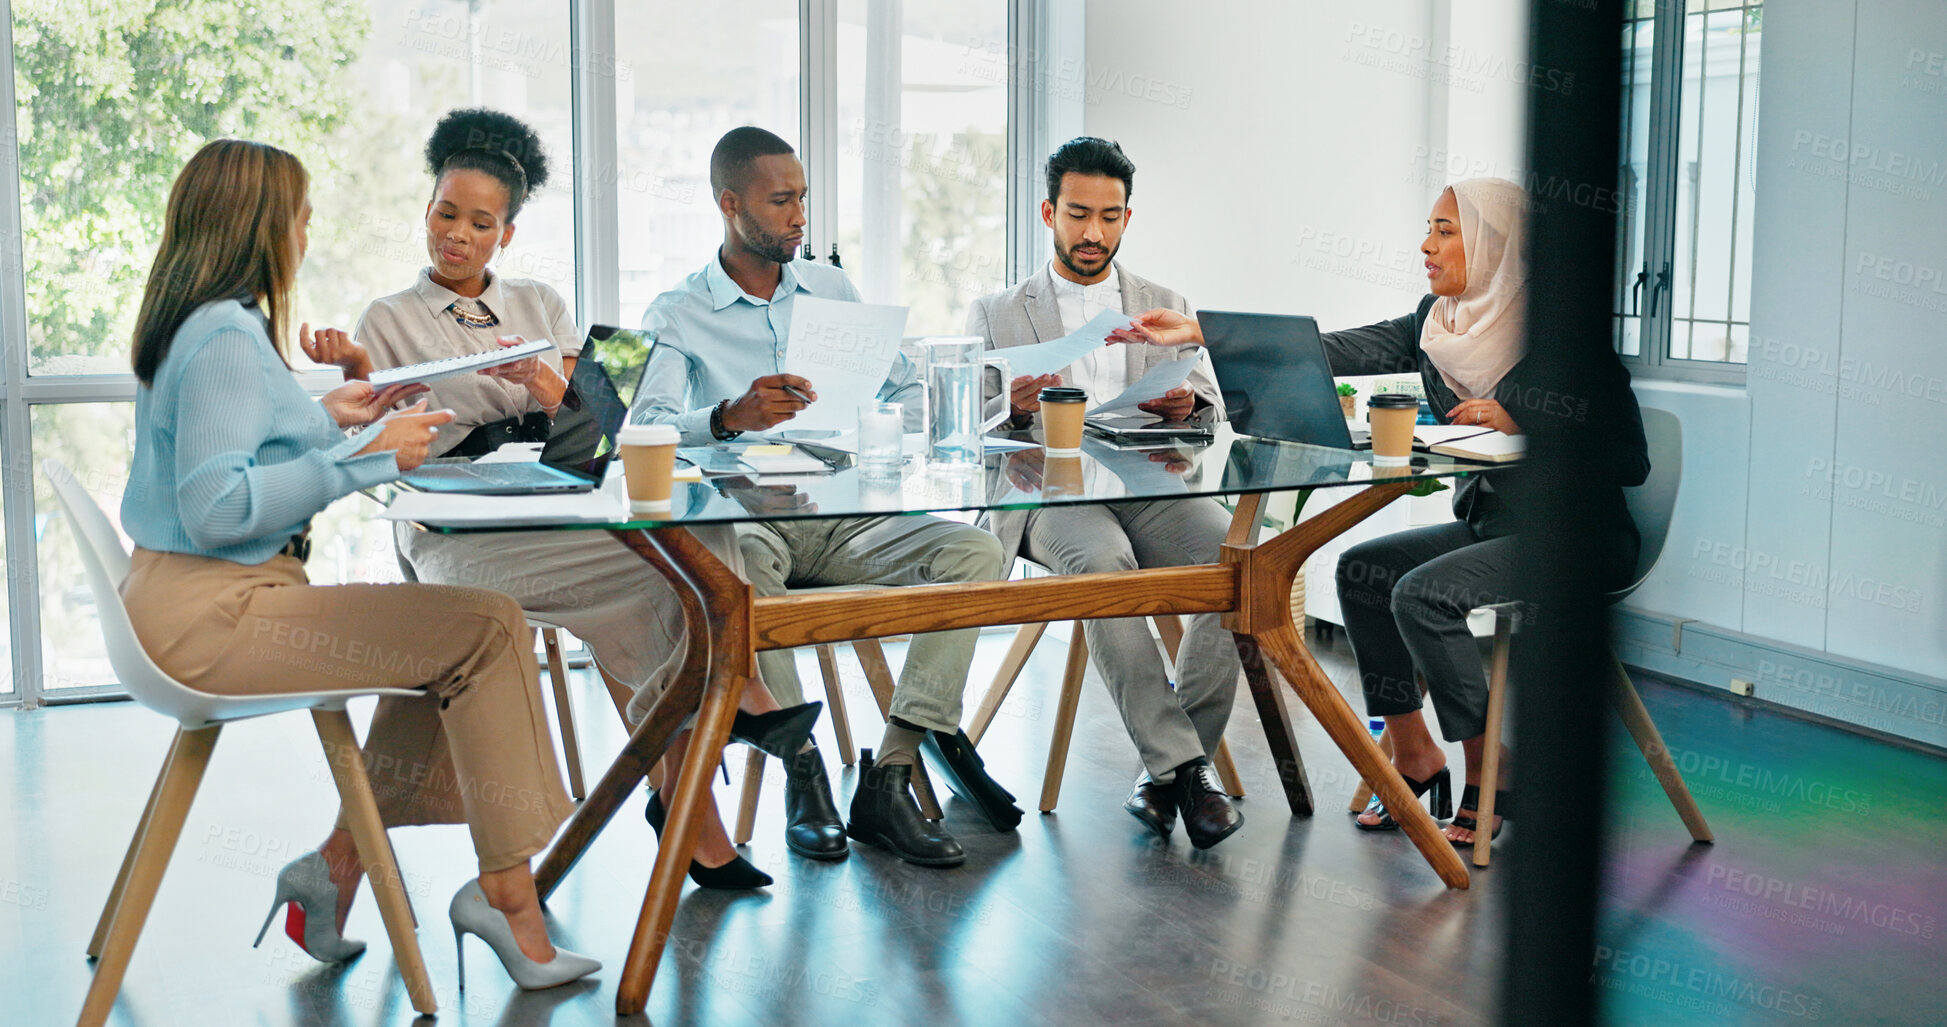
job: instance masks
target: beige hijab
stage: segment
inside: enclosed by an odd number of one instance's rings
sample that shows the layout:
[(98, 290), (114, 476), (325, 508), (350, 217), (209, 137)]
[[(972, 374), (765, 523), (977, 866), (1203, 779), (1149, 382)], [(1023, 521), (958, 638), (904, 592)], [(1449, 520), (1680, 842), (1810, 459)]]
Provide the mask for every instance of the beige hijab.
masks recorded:
[(1430, 308), (1420, 343), (1449, 387), (1461, 398), (1491, 397), (1501, 378), (1522, 359), (1525, 351), (1525, 311), (1528, 268), (1525, 260), (1527, 195), (1519, 185), (1503, 179), (1484, 178), (1461, 181), (1449, 187), (1456, 197), (1466, 268), (1466, 287), (1459, 297), (1439, 297)]

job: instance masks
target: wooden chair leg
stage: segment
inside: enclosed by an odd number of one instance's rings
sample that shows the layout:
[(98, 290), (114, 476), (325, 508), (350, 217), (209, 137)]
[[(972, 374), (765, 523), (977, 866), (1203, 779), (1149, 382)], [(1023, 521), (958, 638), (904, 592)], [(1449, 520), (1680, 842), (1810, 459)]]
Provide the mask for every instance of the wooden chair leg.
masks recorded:
[[(1372, 789), (1369, 783), (1362, 778), (1360, 784), (1348, 806), (1348, 812), (1356, 814), (1364, 811), (1372, 795)], [(1385, 755), (1390, 758), (1393, 754), (1393, 743), (1389, 734), (1383, 731), (1377, 739), (1380, 748)]]
[(558, 628), (542, 628), (540, 632), (545, 652), (554, 699), (564, 758), (567, 766), (569, 790), (573, 799), (580, 802), (586, 795), (578, 738), (565, 661), (562, 653)]
[(1241, 798), (1246, 795), (1226, 739), (1221, 739), (1213, 760), (1214, 765), (1227, 794), (1235, 798)]
[[(882, 645), (878, 639), (860, 639), (853, 641), (852, 645), (865, 673), (883, 717), (890, 720), (890, 706), (895, 685)], [(934, 821), (944, 818), (923, 759), (915, 761), (912, 779), (914, 797), (923, 817)]]
[(822, 644), (815, 647), (825, 689), (827, 709), (838, 743), (842, 764), (847, 767), (854, 766), (857, 760), (856, 751), (849, 724), (849, 719), (845, 705), (834, 645)]
[(135, 853), (112, 918), (79, 1019), (80, 1027), (97, 1027), (107, 1021), (136, 945), (221, 731), (218, 725), (192, 731), (179, 729), (154, 791), (152, 806), (142, 826)]
[(134, 865), (142, 840), (149, 830), (167, 771), (174, 759), (182, 732), (179, 730), (172, 739), (132, 838), (86, 951), (91, 960), (99, 958), (114, 916), (121, 904), (131, 870)]
[(1691, 795), (1676, 765), (1623, 665), (1612, 653), (1613, 679), (1613, 699), (1628, 730), (1695, 842), (1711, 843), (1715, 838)]
[(1151, 618), (1164, 647), (1172, 669), (1176, 667), (1178, 654), (1184, 635), (1183, 623), (1179, 616), (1168, 614), (1159, 614)]
[(1088, 661), (1088, 650), (1083, 621), (1075, 621), (1072, 625), (1068, 653), (1050, 742), (1039, 807), (1042, 813), (1052, 812), (1056, 807), (1075, 721), (1079, 699)]
[(436, 997), (413, 928), (413, 918), (403, 884), (369, 783), (355, 733), (345, 710), (313, 709), (312, 717), (343, 804), (344, 815), (378, 904), (393, 950), (394, 961), (404, 982), (413, 1008), (423, 1015), (437, 1013)]
[(1020, 626), (993, 680), (982, 699), (967, 730), (969, 740), (977, 745), (995, 717), (999, 707), (1011, 690), (1047, 627), (1047, 622), (1037, 622)]
[(1491, 858), (1492, 830), (1499, 770), (1512, 624), (1513, 617), (1496, 610), (1485, 729), (1483, 740), (1483, 763), (1472, 862), (1475, 867), (1488, 867)]
[(766, 764), (766, 754), (752, 747), (747, 755), (738, 813), (732, 840), (734, 845), (746, 845), (753, 836), (755, 817), (759, 801)]

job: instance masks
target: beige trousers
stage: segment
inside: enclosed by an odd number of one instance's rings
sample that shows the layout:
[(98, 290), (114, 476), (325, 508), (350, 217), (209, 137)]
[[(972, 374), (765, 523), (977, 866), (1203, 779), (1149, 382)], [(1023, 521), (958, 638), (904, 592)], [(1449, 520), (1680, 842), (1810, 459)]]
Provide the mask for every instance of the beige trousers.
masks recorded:
[(310, 586), (298, 559), (283, 555), (257, 565), (137, 549), (122, 591), (136, 635), (158, 667), (190, 687), (225, 695), (424, 687), (424, 696), (380, 699), (362, 753), (382, 818), (387, 826), (465, 822), (471, 831), (481, 873), (522, 865), (543, 849), (572, 810), (556, 761), (528, 629), (519, 607), (505, 595), (481, 589), (415, 584)]

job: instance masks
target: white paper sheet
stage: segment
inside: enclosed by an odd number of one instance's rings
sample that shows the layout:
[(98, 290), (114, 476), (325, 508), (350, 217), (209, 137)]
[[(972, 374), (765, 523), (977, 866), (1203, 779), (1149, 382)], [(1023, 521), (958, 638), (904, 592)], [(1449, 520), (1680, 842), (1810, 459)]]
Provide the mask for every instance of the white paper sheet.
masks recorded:
[(856, 429), (858, 406), (875, 398), (885, 381), (898, 350), (909, 310), (904, 307), (836, 301), (800, 294), (795, 300), (787, 342), (784, 372), (809, 380), (819, 399), (778, 428), (792, 431)]
[(1201, 349), (1192, 347), (1187, 354), (1165, 363), (1157, 364), (1119, 395), (1087, 411), (1088, 416), (1100, 414), (1136, 410), (1139, 404), (1159, 398), (1171, 390), (1183, 384), (1196, 367), (1202, 355)]
[(1094, 349), (1106, 345), (1107, 336), (1115, 330), (1128, 324), (1133, 319), (1115, 308), (1108, 308), (1077, 330), (1061, 338), (1043, 343), (997, 350), (998, 354), (1006, 359), (1014, 376), (1035, 376), (1058, 373)]

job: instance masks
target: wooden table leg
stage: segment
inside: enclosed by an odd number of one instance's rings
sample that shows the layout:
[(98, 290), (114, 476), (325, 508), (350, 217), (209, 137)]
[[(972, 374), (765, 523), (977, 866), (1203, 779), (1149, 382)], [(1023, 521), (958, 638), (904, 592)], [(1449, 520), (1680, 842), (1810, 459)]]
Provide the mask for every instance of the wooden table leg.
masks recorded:
[(1238, 567), (1238, 603), (1223, 621), (1243, 641), (1248, 635), (1272, 666), (1276, 667), (1342, 752), (1373, 789), (1447, 886), (1464, 890), (1471, 883), (1465, 864), (1372, 738), (1367, 729), (1309, 653), (1292, 621), (1289, 598), (1295, 576), (1310, 553), (1410, 490), (1412, 483), (1377, 483), (1263, 544), (1251, 546), (1240, 530), (1245, 511), (1242, 504), (1223, 551), (1222, 561)]
[[(628, 547), (668, 579), (684, 610), (688, 640), (683, 665), (591, 792), (574, 813), (563, 832), (535, 872), (536, 886), (541, 899), (545, 901), (665, 752), (681, 725), (701, 704), (710, 667), (711, 626), (698, 588), (685, 570), (644, 539), (641, 532), (626, 531), (613, 533)], [(620, 710), (626, 706), (612, 681), (603, 675)], [(663, 529), (670, 534), (682, 529)]]
[[(650, 548), (679, 571), (708, 618), (709, 678), (670, 807), (668, 818), (617, 990), (616, 1014), (627, 1016), (642, 1012), (670, 932), (682, 886), (697, 838), (697, 811), (709, 798), (711, 774), (727, 741), (740, 694), (755, 671), (751, 632), (752, 590), (685, 530), (667, 529), (654, 533), (634, 533), (624, 541), (639, 552)], [(699, 648), (697, 633), (690, 634), (691, 652)]]
[(1266, 732), (1267, 740), (1280, 782), (1292, 813), (1298, 816), (1311, 816), (1314, 812), (1313, 798), (1305, 766), (1296, 744), (1295, 734), (1282, 695), (1265, 664), (1258, 642), (1249, 635), (1237, 634), (1235, 640), (1251, 694)]

